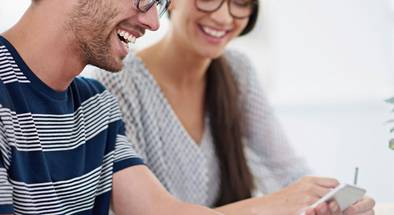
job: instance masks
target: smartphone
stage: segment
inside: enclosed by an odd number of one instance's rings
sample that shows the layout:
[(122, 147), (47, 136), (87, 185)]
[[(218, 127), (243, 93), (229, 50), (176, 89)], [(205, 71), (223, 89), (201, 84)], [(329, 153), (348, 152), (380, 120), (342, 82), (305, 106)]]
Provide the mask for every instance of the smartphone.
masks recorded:
[[(333, 200), (335, 200), (338, 204), (341, 210), (342, 211), (346, 209), (355, 203), (363, 198), (366, 192), (366, 190), (362, 188), (353, 185), (347, 184), (340, 184), (340, 185), (333, 189), (308, 208), (314, 208), (320, 204), (324, 202), (329, 202)], [(304, 215), (305, 213), (300, 214)]]

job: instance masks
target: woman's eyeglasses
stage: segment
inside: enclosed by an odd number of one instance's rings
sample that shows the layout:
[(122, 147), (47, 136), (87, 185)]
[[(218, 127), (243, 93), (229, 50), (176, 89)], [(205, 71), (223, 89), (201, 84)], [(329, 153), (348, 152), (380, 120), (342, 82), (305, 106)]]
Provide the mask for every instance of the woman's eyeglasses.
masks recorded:
[[(256, 0), (195, 0), (196, 8), (200, 11), (210, 13), (217, 11), (222, 6), (225, 1), (227, 1), (228, 5), (229, 12), (232, 17), (239, 19), (247, 18), (251, 16), (254, 10), (258, 5)], [(184, 0), (187, 1), (189, 0)]]
[(136, 7), (140, 12), (145, 13), (151, 9), (154, 5), (156, 5), (159, 16), (160, 17), (166, 12), (170, 3), (170, 0), (134, 0)]

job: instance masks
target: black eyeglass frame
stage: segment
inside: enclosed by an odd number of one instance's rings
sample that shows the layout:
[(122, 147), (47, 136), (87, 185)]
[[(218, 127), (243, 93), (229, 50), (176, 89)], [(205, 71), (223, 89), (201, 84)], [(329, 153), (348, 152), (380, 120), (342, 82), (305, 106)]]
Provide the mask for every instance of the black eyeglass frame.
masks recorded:
[(141, 5), (141, 0), (135, 0), (136, 2), (136, 6), (139, 11), (143, 13), (145, 13), (151, 9), (155, 4), (160, 4), (164, 3), (163, 7), (165, 8), (161, 11), (159, 11), (159, 17), (160, 17), (165, 14), (166, 11), (167, 13), (168, 8), (171, 3), (171, 0), (155, 0), (150, 3), (151, 4), (145, 5)]
[(233, 0), (222, 0), (220, 4), (215, 9), (211, 10), (204, 10), (200, 8), (199, 7), (197, 2), (200, 0), (194, 0), (196, 9), (201, 12), (207, 13), (211, 13), (215, 12), (221, 8), (222, 7), (224, 2), (227, 1), (228, 7), (229, 12), (232, 17), (236, 19), (243, 19), (248, 18), (252, 15), (255, 10), (255, 7), (258, 7), (258, 0), (254, 0), (249, 4), (252, 4), (252, 9), (250, 14), (246, 16), (236, 16), (232, 13), (231, 8), (231, 1)]

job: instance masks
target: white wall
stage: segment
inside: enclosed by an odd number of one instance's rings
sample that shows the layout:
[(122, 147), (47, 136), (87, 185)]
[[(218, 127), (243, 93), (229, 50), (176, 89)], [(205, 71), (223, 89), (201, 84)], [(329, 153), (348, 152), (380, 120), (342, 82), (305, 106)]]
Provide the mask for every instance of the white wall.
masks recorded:
[[(354, 167), (358, 166), (360, 170), (359, 184), (367, 188), (372, 196), (380, 202), (394, 202), (394, 152), (387, 148), (389, 133), (384, 123), (389, 118), (389, 108), (382, 100), (394, 94), (393, 49), (394, 0), (264, 0), (262, 11), (256, 32), (249, 36), (234, 42), (232, 46), (245, 51), (253, 60), (266, 90), (277, 111), (279, 117), (297, 151), (306, 157), (313, 169), (319, 174), (333, 176), (347, 182), (352, 182)], [(0, 31), (4, 30), (16, 21), (31, 0), (3, 0), (0, 9)], [(164, 19), (161, 31), (149, 34), (139, 42), (138, 48), (143, 47), (160, 37), (166, 30), (167, 24)]]
[[(264, 62), (265, 66), (260, 66), (263, 81), (269, 81), (264, 85), (268, 88), (270, 97), (289, 136), (298, 151), (305, 156), (317, 173), (334, 176), (347, 182), (352, 182), (355, 165), (360, 168), (359, 184), (367, 187), (371, 195), (381, 202), (394, 202), (394, 172), (391, 167), (394, 163), (394, 151), (387, 149), (389, 133), (383, 123), (389, 118), (389, 108), (382, 100), (394, 94), (393, 49), (393, 20), (394, 11), (388, 0), (265, 0), (263, 8), (262, 30), (260, 35), (234, 44), (246, 49), (257, 43), (260, 49), (251, 55), (258, 62)], [(264, 53), (262, 57), (256, 55), (260, 51)]]

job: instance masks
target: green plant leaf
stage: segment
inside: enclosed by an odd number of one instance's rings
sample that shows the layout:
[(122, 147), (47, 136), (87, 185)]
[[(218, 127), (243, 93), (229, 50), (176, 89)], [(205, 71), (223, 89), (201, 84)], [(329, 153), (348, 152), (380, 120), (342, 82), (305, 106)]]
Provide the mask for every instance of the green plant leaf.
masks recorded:
[[(389, 139), (389, 148), (394, 151), (394, 139), (393, 137), (390, 141)], [(394, 105), (394, 97), (387, 99), (386, 102)], [(386, 122), (389, 123), (390, 125), (393, 124), (394, 124), (394, 119), (390, 119)], [(394, 127), (390, 129), (390, 133), (394, 133)], [(393, 113), (394, 113), (394, 108), (390, 111)]]
[(394, 97), (390, 98), (385, 101), (392, 104), (394, 104)]

